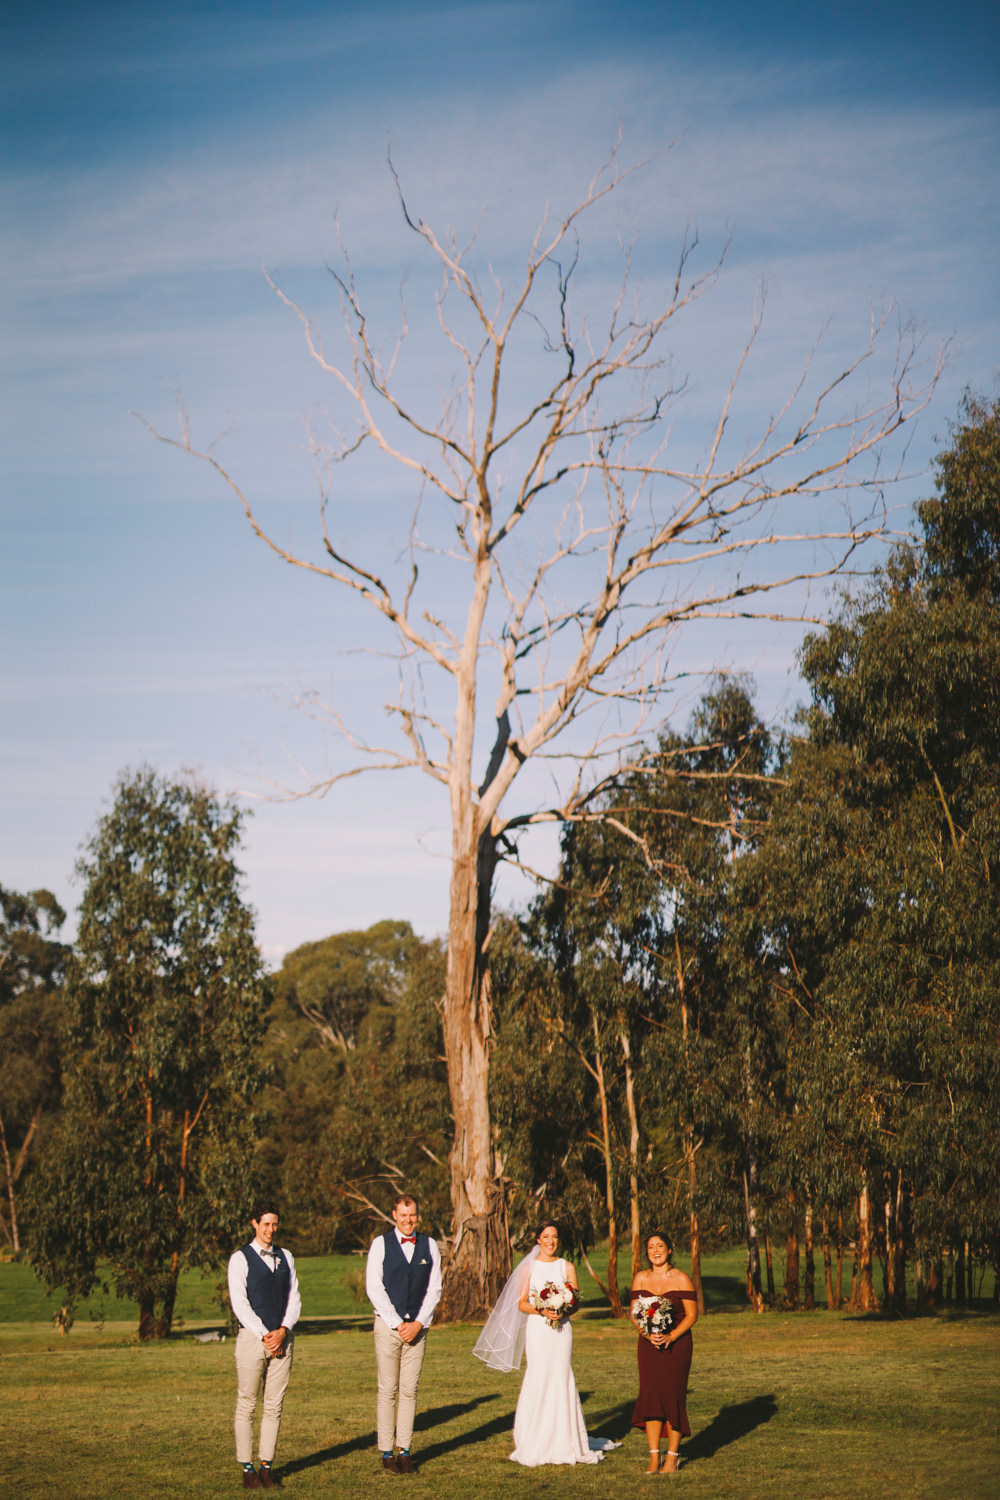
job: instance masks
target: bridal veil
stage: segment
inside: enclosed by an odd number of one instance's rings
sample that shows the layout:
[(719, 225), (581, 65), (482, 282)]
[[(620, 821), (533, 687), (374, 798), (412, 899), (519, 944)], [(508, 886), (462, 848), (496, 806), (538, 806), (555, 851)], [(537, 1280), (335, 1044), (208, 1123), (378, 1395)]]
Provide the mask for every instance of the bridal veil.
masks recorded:
[(472, 1352), (492, 1369), (503, 1372), (511, 1372), (519, 1367), (524, 1350), (527, 1316), (517, 1307), (526, 1276), (540, 1252), (540, 1246), (536, 1245), (519, 1263), (507, 1281)]

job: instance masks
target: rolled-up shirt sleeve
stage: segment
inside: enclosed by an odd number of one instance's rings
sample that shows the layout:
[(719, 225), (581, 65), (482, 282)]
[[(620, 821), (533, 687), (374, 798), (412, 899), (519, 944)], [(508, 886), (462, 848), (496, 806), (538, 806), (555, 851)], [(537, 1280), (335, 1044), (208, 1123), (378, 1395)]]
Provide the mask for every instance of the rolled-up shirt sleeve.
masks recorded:
[(243, 1328), (262, 1341), (267, 1331), (262, 1321), (253, 1310), (249, 1302), (246, 1289), (248, 1272), (247, 1261), (242, 1251), (237, 1251), (230, 1258), (228, 1266), (228, 1288), (230, 1300), (235, 1316)]
[(430, 1253), (432, 1262), (429, 1284), (416, 1319), (426, 1328), (430, 1326), (435, 1311), (441, 1297), (442, 1285), (441, 1254), (437, 1244), (433, 1238), (429, 1238)]
[(366, 1293), (377, 1315), (392, 1329), (397, 1329), (402, 1320), (392, 1304), (384, 1287), (383, 1274), (385, 1244), (383, 1236), (379, 1235), (373, 1241), (368, 1254), (366, 1273)]

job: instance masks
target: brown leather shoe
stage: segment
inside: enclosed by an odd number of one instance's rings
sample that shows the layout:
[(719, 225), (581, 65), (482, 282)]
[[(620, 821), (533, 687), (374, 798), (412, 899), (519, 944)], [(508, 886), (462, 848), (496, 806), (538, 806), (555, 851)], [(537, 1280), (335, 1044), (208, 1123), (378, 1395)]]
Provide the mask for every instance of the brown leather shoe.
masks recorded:
[(397, 1458), (393, 1453), (388, 1456), (383, 1456), (382, 1461), (382, 1466), (385, 1471), (394, 1475), (400, 1472)]
[(270, 1469), (262, 1465), (259, 1471), (259, 1477), (260, 1487), (265, 1488), (278, 1488), (282, 1487), (280, 1479), (277, 1478)]
[(416, 1466), (411, 1457), (408, 1453), (400, 1453), (397, 1457), (397, 1468), (399, 1473), (404, 1474), (411, 1474), (416, 1472)]
[(242, 1482), (245, 1489), (254, 1490), (262, 1487), (261, 1481), (255, 1470), (244, 1470)]

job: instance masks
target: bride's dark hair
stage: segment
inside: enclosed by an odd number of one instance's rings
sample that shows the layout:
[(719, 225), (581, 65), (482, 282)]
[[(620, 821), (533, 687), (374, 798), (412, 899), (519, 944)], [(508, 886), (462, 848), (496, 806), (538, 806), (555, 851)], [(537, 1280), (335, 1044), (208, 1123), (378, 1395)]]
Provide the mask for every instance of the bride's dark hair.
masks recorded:
[(549, 1228), (554, 1228), (561, 1239), (560, 1225), (551, 1219), (546, 1219), (537, 1225), (534, 1236), (536, 1244), (544, 1231)]
[(655, 1238), (661, 1240), (667, 1249), (667, 1259), (668, 1265), (672, 1267), (674, 1247), (671, 1237), (663, 1231), (658, 1229), (650, 1232), (646, 1235), (644, 1243), (648, 1259), (648, 1247), (651, 1240)]

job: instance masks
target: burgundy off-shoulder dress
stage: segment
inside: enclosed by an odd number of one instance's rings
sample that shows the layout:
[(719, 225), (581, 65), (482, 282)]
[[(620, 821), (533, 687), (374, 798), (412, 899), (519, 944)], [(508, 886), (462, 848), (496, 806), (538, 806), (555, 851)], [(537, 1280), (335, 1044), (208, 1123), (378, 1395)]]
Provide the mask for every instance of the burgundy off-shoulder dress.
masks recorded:
[[(691, 1436), (686, 1407), (687, 1388), (693, 1350), (692, 1331), (688, 1331), (668, 1347), (657, 1348), (641, 1335), (638, 1342), (639, 1395), (632, 1414), (632, 1426), (643, 1427), (650, 1421), (666, 1423), (685, 1436)], [(696, 1292), (673, 1289), (665, 1293), (673, 1305), (678, 1323), (682, 1321), (689, 1311), (684, 1303), (695, 1300)], [(631, 1292), (630, 1300), (644, 1293)]]

